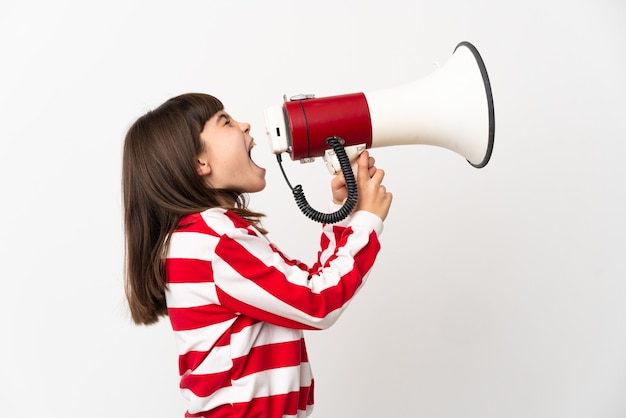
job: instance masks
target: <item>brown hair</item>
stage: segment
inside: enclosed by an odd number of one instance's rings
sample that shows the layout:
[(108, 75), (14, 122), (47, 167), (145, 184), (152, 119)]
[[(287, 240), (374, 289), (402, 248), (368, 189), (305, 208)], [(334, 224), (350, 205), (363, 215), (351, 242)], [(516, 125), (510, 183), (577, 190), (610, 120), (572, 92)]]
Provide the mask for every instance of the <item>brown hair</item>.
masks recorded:
[(196, 158), (202, 149), (200, 135), (206, 122), (224, 107), (217, 98), (205, 94), (189, 93), (171, 99), (138, 119), (128, 130), (124, 143), (122, 177), (126, 250), (126, 263), (125, 290), (133, 322), (140, 324), (152, 324), (167, 313), (164, 293), (167, 286), (166, 282), (163, 259), (169, 237), (182, 216), (214, 207), (224, 207), (220, 202), (232, 200), (234, 206), (228, 208), (257, 226), (262, 215), (248, 210), (246, 206), (245, 195), (233, 190), (215, 189), (208, 186), (197, 173), (195, 165)]

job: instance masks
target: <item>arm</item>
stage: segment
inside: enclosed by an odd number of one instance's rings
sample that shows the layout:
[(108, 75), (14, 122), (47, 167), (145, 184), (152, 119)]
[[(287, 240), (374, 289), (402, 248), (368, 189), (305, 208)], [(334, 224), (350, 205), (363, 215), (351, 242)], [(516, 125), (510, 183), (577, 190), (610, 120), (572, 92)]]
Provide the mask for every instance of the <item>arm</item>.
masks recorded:
[(382, 220), (376, 216), (365, 211), (354, 214), (347, 227), (343, 228), (332, 251), (327, 252), (315, 269), (310, 271), (293, 261), (288, 260), (263, 237), (249, 234), (246, 230), (236, 229), (221, 238), (215, 249), (215, 257), (212, 263), (217, 295), (221, 303), (230, 309), (261, 320), (288, 327), (321, 329), (326, 328), (334, 323), (363, 284), (373, 264), (380, 247), (378, 237), (382, 230)]
[[(346, 226), (326, 226), (327, 249), (320, 253), (320, 258), (315, 268), (309, 271), (283, 257), (277, 250), (261, 237), (251, 235), (239, 229), (235, 232), (239, 236), (230, 236), (220, 240), (215, 252), (218, 259), (213, 262), (218, 295), (222, 303), (237, 311), (262, 320), (285, 326), (313, 328), (326, 328), (333, 324), (365, 281), (380, 248), (378, 238), (382, 230), (382, 222), (386, 217), (391, 203), (392, 197), (381, 184), (385, 172), (374, 167), (374, 161), (365, 150), (358, 159), (357, 185), (359, 190), (359, 198), (355, 212)], [(341, 195), (341, 181), (333, 180), (333, 197), (336, 202)]]

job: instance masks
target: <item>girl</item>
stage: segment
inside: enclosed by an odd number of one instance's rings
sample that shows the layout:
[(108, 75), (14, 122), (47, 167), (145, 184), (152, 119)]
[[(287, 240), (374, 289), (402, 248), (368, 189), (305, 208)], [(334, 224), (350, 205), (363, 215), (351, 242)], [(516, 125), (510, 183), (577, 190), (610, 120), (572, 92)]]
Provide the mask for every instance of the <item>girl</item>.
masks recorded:
[[(393, 197), (380, 185), (384, 175), (366, 151), (359, 157), (357, 179), (359, 200), (351, 216), (338, 225), (324, 225), (317, 262), (309, 267), (285, 255), (267, 239), (259, 221), (262, 215), (246, 208), (245, 194), (261, 191), (265, 186), (265, 170), (254, 163), (249, 155), (254, 145), (249, 124), (236, 121), (226, 113), (219, 99), (203, 94), (186, 94), (171, 99), (140, 118), (131, 126), (125, 139), (123, 161), (123, 185), (126, 244), (126, 293), (133, 321), (138, 324), (151, 324), (167, 314), (174, 332), (179, 354), (180, 388), (190, 405), (185, 417), (305, 417), (312, 412), (314, 384), (303, 338), (303, 330), (326, 328), (333, 324), (365, 281), (379, 250), (379, 237)], [(339, 205), (347, 196), (343, 176), (336, 176), (331, 182), (333, 201)]]

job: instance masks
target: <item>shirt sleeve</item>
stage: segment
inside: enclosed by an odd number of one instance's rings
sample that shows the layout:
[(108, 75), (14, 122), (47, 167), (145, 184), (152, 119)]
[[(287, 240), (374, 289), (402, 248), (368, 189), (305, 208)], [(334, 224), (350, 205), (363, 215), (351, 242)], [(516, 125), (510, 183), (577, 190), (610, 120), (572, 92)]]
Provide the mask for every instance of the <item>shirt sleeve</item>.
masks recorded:
[(256, 319), (288, 327), (310, 329), (323, 329), (329, 327), (337, 320), (352, 298), (364, 284), (380, 249), (379, 237), (383, 228), (382, 220), (369, 212), (361, 211), (353, 214), (345, 225), (325, 225), (322, 237), (322, 245), (317, 263), (310, 268), (298, 261), (289, 259), (264, 237), (243, 228), (234, 228), (221, 235), (215, 248), (212, 262), (213, 274), (217, 296), (223, 306)]

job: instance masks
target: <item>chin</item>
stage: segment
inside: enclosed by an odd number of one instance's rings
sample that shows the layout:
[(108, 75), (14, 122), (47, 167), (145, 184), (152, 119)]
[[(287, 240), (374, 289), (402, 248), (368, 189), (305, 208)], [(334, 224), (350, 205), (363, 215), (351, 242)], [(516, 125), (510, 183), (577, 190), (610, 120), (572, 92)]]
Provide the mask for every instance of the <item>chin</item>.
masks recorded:
[(259, 185), (254, 192), (259, 192), (265, 189), (266, 186), (266, 182), (264, 181), (263, 180), (262, 184)]
[(266, 182), (263, 178), (263, 180), (257, 183), (253, 184), (250, 185), (243, 190), (244, 193), (256, 193), (261, 191), (265, 189), (266, 185)]

